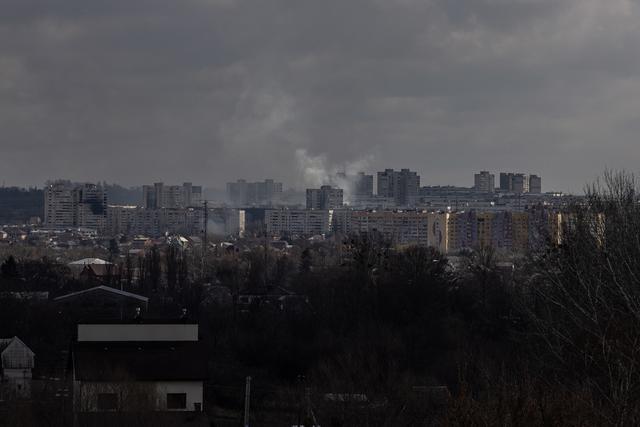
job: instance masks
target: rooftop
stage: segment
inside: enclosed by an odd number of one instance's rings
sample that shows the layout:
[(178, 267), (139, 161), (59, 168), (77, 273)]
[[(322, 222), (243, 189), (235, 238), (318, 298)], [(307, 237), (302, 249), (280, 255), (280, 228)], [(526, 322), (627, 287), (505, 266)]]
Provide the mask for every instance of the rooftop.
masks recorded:
[(90, 288), (60, 296), (54, 299), (53, 301), (61, 301), (66, 299), (75, 297), (99, 291), (107, 292), (112, 294), (134, 299), (136, 299), (142, 302), (147, 303), (149, 299), (147, 297), (129, 292), (108, 286), (101, 285), (94, 287)]

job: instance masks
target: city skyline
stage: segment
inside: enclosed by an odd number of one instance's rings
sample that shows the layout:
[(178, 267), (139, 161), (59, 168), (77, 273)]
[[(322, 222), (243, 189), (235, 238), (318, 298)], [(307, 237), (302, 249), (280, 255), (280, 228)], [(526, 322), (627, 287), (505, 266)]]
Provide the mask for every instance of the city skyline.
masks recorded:
[[(321, 179), (316, 187), (329, 186), (349, 191), (361, 196), (366, 195), (368, 190), (373, 195), (379, 195), (379, 185), (380, 176), (395, 169), (387, 168), (379, 171), (361, 171), (351, 174), (340, 172), (328, 174)], [(290, 191), (303, 192), (314, 186), (314, 184), (298, 183), (298, 185), (285, 182), (279, 182), (270, 177), (263, 177), (257, 182), (252, 182), (241, 176), (233, 181), (229, 181), (217, 186), (207, 186), (199, 185), (195, 187), (200, 198), (203, 190), (213, 191), (222, 193), (226, 191), (228, 197), (231, 186), (244, 185), (265, 185), (265, 183), (277, 186), (276, 192)], [(50, 183), (65, 182), (76, 184), (104, 184), (118, 186), (126, 189), (146, 191), (157, 185), (166, 185), (165, 181), (161, 180), (151, 185), (147, 183), (129, 185), (115, 181), (106, 181), (93, 179), (85, 180), (74, 180), (67, 177), (48, 178), (42, 185), (8, 185), (4, 182), (0, 183), (0, 188), (19, 188), (26, 189), (30, 188), (45, 189)], [(420, 182), (420, 172), (404, 168), (400, 170), (417, 174), (418, 179), (417, 188), (430, 187), (446, 187), (465, 188), (477, 191), (477, 177), (486, 174), (514, 175), (514, 172), (494, 171), (473, 171), (471, 175), (472, 180), (461, 185), (446, 183)], [(193, 184), (183, 180), (179, 186), (169, 184), (172, 190), (179, 191), (178, 187)], [(520, 175), (540, 180), (540, 176), (533, 173), (517, 173)], [(542, 192), (555, 193), (564, 193), (552, 188), (547, 188)], [(496, 182), (495, 189), (509, 192), (512, 189), (500, 188), (500, 182)], [(370, 183), (358, 181), (362, 178), (370, 178)], [(147, 196), (143, 194), (143, 204)]]
[(426, 2), (332, 1), (315, 4), (292, 4), (283, 0), (258, 5), (232, 0), (171, 2), (115, 1), (106, 6), (72, 0), (63, 6), (7, 0), (0, 23), (0, 103), (2, 135), (2, 178), (6, 185), (41, 185), (49, 177), (65, 177), (78, 181), (104, 180), (129, 185), (162, 180), (173, 182), (191, 181), (218, 188), (239, 176), (253, 181), (267, 176), (282, 182), (303, 182), (309, 162), (299, 160), (298, 151), (306, 152), (311, 164), (322, 162), (336, 171), (353, 164), (366, 164), (371, 171), (389, 167), (414, 169), (427, 183), (465, 185), (470, 170), (530, 170), (544, 177), (548, 189), (578, 193), (606, 168), (636, 170), (634, 159), (639, 153), (635, 130), (640, 59), (630, 53), (640, 40), (636, 27), (640, 13), (637, 4), (625, 0), (509, 2), (497, 1)]

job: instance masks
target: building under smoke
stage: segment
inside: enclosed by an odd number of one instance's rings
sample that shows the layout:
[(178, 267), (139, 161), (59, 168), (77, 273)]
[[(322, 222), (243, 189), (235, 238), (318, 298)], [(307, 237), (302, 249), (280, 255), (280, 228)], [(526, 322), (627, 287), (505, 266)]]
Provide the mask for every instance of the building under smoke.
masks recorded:
[(272, 179), (267, 179), (263, 182), (250, 182), (240, 179), (235, 182), (227, 183), (227, 198), (231, 205), (235, 207), (262, 206), (268, 206), (280, 199), (283, 191), (283, 184)]
[(415, 172), (405, 169), (398, 171), (391, 169), (387, 169), (377, 174), (377, 181), (378, 185), (377, 194), (382, 197), (394, 200), (397, 206), (415, 206), (418, 200), (420, 184), (420, 176)]
[(344, 193), (342, 189), (333, 187), (328, 185), (325, 185), (318, 189), (306, 189), (306, 205), (307, 209), (329, 209), (342, 208), (344, 201)]
[(107, 205), (107, 192), (100, 184), (84, 183), (80, 184), (67, 181), (59, 180), (46, 183), (44, 191), (44, 203), (45, 225), (52, 227), (80, 227), (91, 228), (99, 231), (103, 229), (106, 223)]
[(152, 209), (161, 208), (183, 208), (195, 206), (199, 206), (202, 201), (202, 186), (193, 186), (192, 183), (185, 183), (181, 186), (175, 185), (165, 185), (161, 182), (150, 185), (143, 185), (143, 207)]

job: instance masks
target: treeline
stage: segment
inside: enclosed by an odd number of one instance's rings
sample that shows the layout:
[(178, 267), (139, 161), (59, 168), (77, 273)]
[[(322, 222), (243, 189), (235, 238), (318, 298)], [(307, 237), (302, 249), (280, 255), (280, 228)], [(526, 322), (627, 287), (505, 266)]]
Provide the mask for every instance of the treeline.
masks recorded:
[(0, 187), (0, 224), (23, 224), (32, 217), (44, 218), (44, 197), (42, 189), (32, 188), (27, 189), (15, 187)]
[[(632, 176), (609, 174), (589, 190), (586, 199), (566, 212), (562, 242), (517, 260), (511, 271), (489, 247), (463, 254), (463, 264), (453, 271), (443, 256), (429, 248), (413, 247), (397, 250), (376, 236), (350, 239), (341, 247), (339, 256), (321, 246), (307, 248), (295, 258), (296, 268), (287, 273), (291, 291), (308, 296), (307, 309), (287, 311), (257, 305), (242, 315), (222, 310), (208, 311), (216, 352), (276, 379), (293, 383), (302, 378), (311, 389), (357, 396), (366, 394), (369, 404), (355, 402), (325, 412), (332, 425), (423, 425), (432, 423), (448, 425), (636, 425), (640, 424), (640, 208), (637, 187)], [(248, 263), (241, 283), (245, 286), (275, 277), (276, 263), (256, 254), (246, 256), (237, 264)], [(452, 394), (444, 410), (433, 413), (415, 391), (445, 384)], [(250, 271), (261, 264), (268, 271)]]

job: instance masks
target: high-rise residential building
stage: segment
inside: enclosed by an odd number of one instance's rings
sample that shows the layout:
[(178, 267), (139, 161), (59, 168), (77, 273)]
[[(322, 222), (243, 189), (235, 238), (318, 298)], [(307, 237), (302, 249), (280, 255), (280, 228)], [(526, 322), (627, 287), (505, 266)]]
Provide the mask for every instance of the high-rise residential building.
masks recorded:
[(386, 169), (382, 172), (378, 172), (377, 177), (378, 188), (377, 192), (378, 196), (393, 199), (398, 206), (414, 206), (418, 200), (420, 184), (420, 176), (408, 169), (401, 169), (399, 172), (392, 169)]
[(529, 192), (535, 194), (540, 194), (542, 191), (542, 186), (541, 177), (533, 174), (529, 176)]
[(76, 191), (78, 195), (78, 216), (77, 221), (79, 227), (85, 227), (103, 231), (106, 224), (107, 206), (107, 191), (100, 185), (86, 183), (78, 186)]
[(73, 184), (69, 181), (56, 181), (45, 184), (44, 193), (44, 219), (45, 225), (53, 227), (71, 227), (75, 226), (77, 222), (76, 197)]
[(512, 192), (517, 193), (529, 193), (529, 179), (527, 174), (518, 173), (513, 175), (512, 182)]
[(281, 196), (283, 189), (283, 184), (272, 179), (267, 179), (263, 182), (250, 182), (240, 179), (235, 182), (227, 183), (227, 198), (232, 205), (237, 207), (252, 206), (270, 205)]
[(200, 205), (202, 201), (202, 186), (193, 186), (192, 183), (185, 183), (181, 186), (175, 185), (169, 186), (165, 185), (161, 182), (150, 185), (143, 185), (143, 207), (152, 209), (163, 208), (183, 208)]
[(373, 197), (373, 175), (368, 175), (363, 172), (359, 172), (355, 175), (351, 175), (341, 172), (332, 177), (330, 181), (333, 186), (345, 189), (345, 191), (349, 197)]
[(482, 171), (479, 173), (474, 175), (474, 190), (479, 193), (493, 193), (495, 190), (495, 176), (487, 171)]
[(529, 175), (522, 173), (501, 172), (500, 175), (500, 190), (504, 192), (521, 193), (532, 193), (537, 194), (541, 193), (541, 178), (537, 175)]
[(355, 177), (354, 182), (355, 180), (354, 190), (353, 194), (356, 196), (370, 197), (373, 196), (373, 190), (374, 186), (373, 181), (373, 175), (368, 175), (363, 172), (359, 172)]
[(513, 173), (501, 172), (500, 175), (500, 183), (499, 181), (500, 186), (499, 187), (501, 191), (506, 192), (511, 192), (513, 188)]
[(45, 224), (51, 227), (85, 227), (102, 231), (106, 225), (107, 197), (107, 191), (100, 185), (88, 183), (78, 184), (60, 180), (47, 183), (44, 190)]
[(344, 194), (342, 189), (332, 187), (327, 185), (322, 187), (319, 189), (306, 189), (306, 205), (307, 209), (332, 209), (341, 208), (343, 205), (343, 200)]

